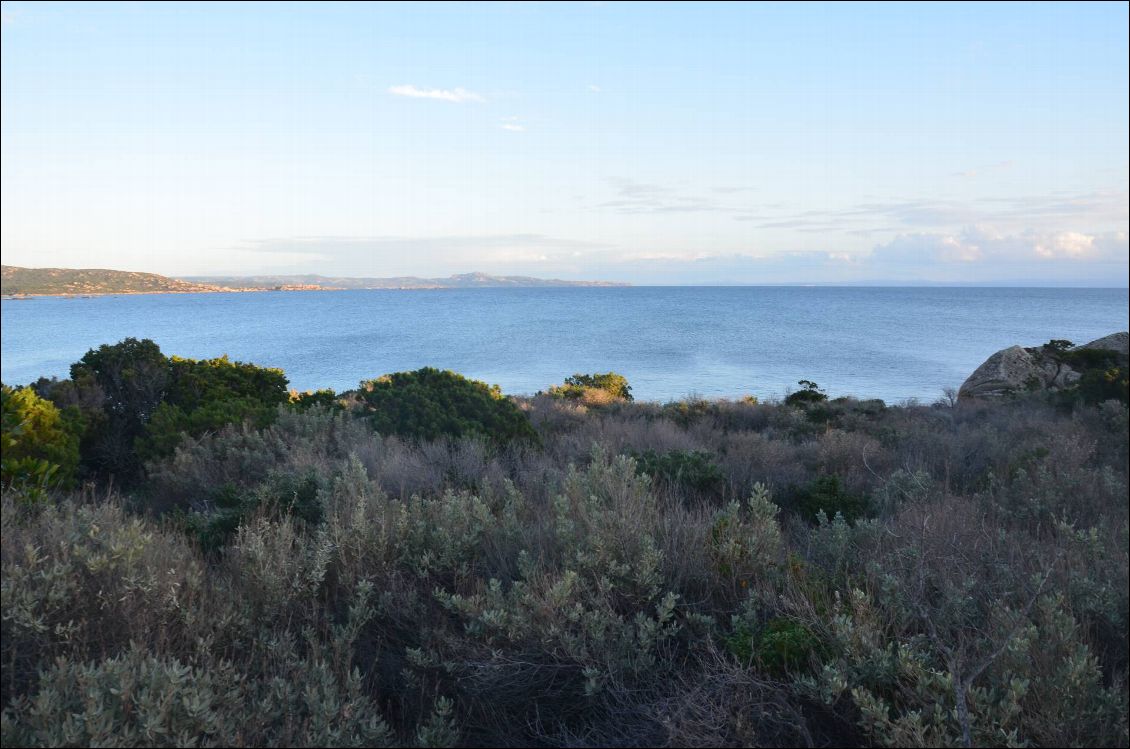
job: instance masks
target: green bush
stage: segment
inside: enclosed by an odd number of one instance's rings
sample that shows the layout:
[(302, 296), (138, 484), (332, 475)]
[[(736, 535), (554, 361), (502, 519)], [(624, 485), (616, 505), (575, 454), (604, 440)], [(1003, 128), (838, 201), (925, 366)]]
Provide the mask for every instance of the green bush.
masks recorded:
[(591, 391), (599, 391), (607, 395), (612, 400), (632, 401), (631, 388), (626, 378), (622, 375), (612, 372), (607, 373), (587, 374), (578, 373), (566, 378), (563, 385), (550, 387), (549, 394), (555, 397), (575, 399), (583, 398)]
[(632, 453), (640, 473), (650, 476), (655, 480), (672, 487), (687, 489), (706, 494), (717, 494), (723, 489), (724, 478), (719, 467), (714, 461), (714, 456), (708, 451), (694, 451), (674, 450), (663, 453), (648, 450), (641, 453)]
[(286, 377), (281, 370), (232, 361), (226, 356), (208, 360), (193, 360), (175, 356), (168, 360), (169, 382), (161, 403), (157, 406), (137, 443), (138, 455), (145, 461), (171, 454), (184, 435), (197, 436), (218, 429), (227, 424), (248, 421), (261, 429), (275, 419), (278, 405), (289, 400)]
[(273, 411), (275, 406), (288, 401), (287, 379), (281, 369), (260, 367), (255, 365), (231, 360), (225, 355), (214, 359), (196, 360), (174, 356), (169, 359), (169, 384), (164, 400), (183, 409), (189, 413), (217, 402), (246, 399), (259, 403)]
[(1065, 340), (1053, 340), (1043, 346), (1043, 350), (1054, 359), (1075, 369), (1081, 376), (1077, 383), (1059, 394), (1058, 400), (1068, 404), (1077, 400), (1092, 405), (1109, 400), (1115, 400), (1125, 403), (1130, 402), (1130, 364), (1125, 356), (1113, 350), (1103, 349), (1072, 348), (1072, 342)]
[(797, 382), (803, 388), (788, 395), (785, 399), (785, 403), (789, 405), (809, 405), (829, 400), (828, 397), (819, 387), (816, 383), (809, 380), (801, 380)]
[(666, 403), (663, 407), (664, 413), (674, 420), (679, 425), (685, 428), (701, 421), (707, 417), (716, 417), (720, 410), (718, 404), (700, 397), (693, 396), (683, 400)]
[(537, 436), (526, 415), (494, 385), (468, 379), (456, 373), (429, 368), (424, 368), (411, 372), (401, 372), (362, 382), (356, 397), (376, 432), (385, 435), (396, 435), (417, 440), (433, 440), (444, 437), (478, 436), (497, 444), (515, 441), (536, 442)]
[(42, 382), (39, 386), (55, 403), (73, 403), (83, 417), (86, 428), (80, 446), (81, 461), (90, 473), (131, 485), (141, 477), (143, 463), (171, 454), (184, 435), (199, 436), (228, 424), (249, 421), (260, 428), (275, 419), (277, 405), (288, 401), (287, 380), (281, 370), (232, 361), (225, 356), (204, 361), (164, 356), (155, 341), (128, 338), (118, 343), (90, 350), (71, 367), (71, 380), (64, 382)]
[(853, 521), (868, 514), (870, 510), (870, 504), (866, 497), (848, 491), (843, 485), (840, 478), (835, 475), (823, 475), (815, 479), (797, 492), (789, 506), (808, 521), (815, 522), (822, 511), (827, 518), (832, 518), (839, 513), (848, 521)]
[(344, 406), (340, 397), (331, 389), (326, 388), (313, 391), (298, 392), (292, 389), (289, 394), (289, 404), (292, 408), (302, 411), (315, 407), (319, 407), (331, 410), (344, 410)]
[(792, 673), (809, 671), (811, 665), (823, 655), (825, 647), (810, 629), (798, 621), (783, 617), (774, 617), (758, 627), (752, 627), (741, 621), (733, 632), (725, 638), (725, 644), (730, 651), (741, 663), (754, 665), (777, 677)]
[(1077, 384), (1079, 394), (1085, 403), (1096, 404), (1111, 400), (1115, 400), (1124, 403), (1130, 402), (1130, 367), (1117, 365), (1106, 368), (1096, 368), (1085, 370)]
[(2, 433), (0, 437), (0, 481), (5, 486), (16, 484), (45, 488), (52, 486), (68, 487), (73, 484), (79, 460), (79, 436), (81, 424), (74, 409), (68, 409), (65, 415), (51, 402), (40, 397), (30, 387), (16, 388), (0, 385), (0, 407), (2, 411)]
[(262, 483), (250, 490), (227, 484), (214, 494), (208, 510), (194, 513), (187, 518), (188, 527), (205, 549), (217, 549), (228, 543), (238, 529), (254, 512), (291, 515), (309, 524), (321, 523), (325, 512), (318, 492), (327, 487), (315, 470), (310, 470), (301, 475), (273, 472)]

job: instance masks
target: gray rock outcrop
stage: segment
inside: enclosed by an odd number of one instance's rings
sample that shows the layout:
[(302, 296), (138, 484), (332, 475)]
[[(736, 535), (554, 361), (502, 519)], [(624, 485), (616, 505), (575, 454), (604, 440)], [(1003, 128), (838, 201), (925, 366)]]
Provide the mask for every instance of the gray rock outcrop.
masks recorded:
[(1125, 357), (1130, 356), (1130, 333), (1126, 332), (1118, 332), (1076, 347), (1079, 349), (1103, 349), (1115, 351)]
[[(1026, 348), (1016, 345), (999, 351), (992, 355), (969, 376), (959, 389), (959, 398), (998, 398), (1019, 393), (1046, 390), (1055, 391), (1070, 387), (1080, 380), (1081, 373), (1043, 346)], [(1127, 332), (1118, 332), (1076, 347), (1069, 350), (1090, 349), (1100, 349), (1111, 350), (1126, 358), (1130, 339)]]

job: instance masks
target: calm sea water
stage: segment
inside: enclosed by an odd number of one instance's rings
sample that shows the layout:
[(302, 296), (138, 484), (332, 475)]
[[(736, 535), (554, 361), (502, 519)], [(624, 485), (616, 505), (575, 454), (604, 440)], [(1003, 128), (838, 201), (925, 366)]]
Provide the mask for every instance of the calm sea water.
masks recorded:
[(68, 366), (90, 348), (130, 336), (155, 339), (165, 353), (200, 358), (227, 354), (234, 359), (283, 368), (296, 389), (355, 387), (362, 378), (429, 365), (499, 384), (508, 394), (534, 393), (575, 372), (616, 371), (627, 375), (638, 399), (665, 400), (696, 394), (708, 397), (782, 397), (801, 379), (815, 380), (831, 394), (932, 401), (947, 387), (957, 385), (992, 352), (1012, 344), (1036, 345), (1057, 337), (1082, 342), (1129, 327), (1127, 289), (861, 288), (792, 287), (635, 287), (388, 291), (285, 292), (49, 298), (2, 301), (2, 380), (19, 385), (43, 376), (67, 376)]

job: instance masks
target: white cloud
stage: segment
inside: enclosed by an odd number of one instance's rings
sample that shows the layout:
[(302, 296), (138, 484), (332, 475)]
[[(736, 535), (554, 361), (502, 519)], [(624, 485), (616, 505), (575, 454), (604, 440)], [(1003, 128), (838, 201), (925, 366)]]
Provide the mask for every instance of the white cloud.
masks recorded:
[(501, 129), (513, 132), (524, 132), (526, 128), (522, 125), (508, 122), (501, 125)]
[(601, 92), (602, 88), (598, 85), (594, 84), (589, 84), (588, 89), (589, 91), (594, 92)]
[(486, 101), (484, 97), (477, 93), (462, 88), (448, 89), (422, 89), (410, 84), (392, 86), (388, 89), (389, 93), (399, 96), (447, 101), (457, 103), (463, 103), (470, 102), (481, 103)]
[(1057, 234), (1039, 238), (1034, 245), (1034, 252), (1041, 257), (1048, 258), (1060, 257), (1073, 258), (1084, 258), (1092, 254), (1094, 250), (1096, 237), (1076, 232), (1062, 232)]
[(1028, 263), (1050, 260), (1085, 262), (1109, 262), (1125, 256), (1127, 249), (1127, 235), (1123, 232), (1112, 232), (1101, 234), (1088, 234), (1072, 231), (1042, 231), (1030, 230), (1014, 233), (999, 233), (988, 227), (973, 226), (956, 233), (916, 233), (899, 235), (889, 242), (875, 247), (871, 257), (875, 262), (916, 266), (960, 263), (999, 262)]

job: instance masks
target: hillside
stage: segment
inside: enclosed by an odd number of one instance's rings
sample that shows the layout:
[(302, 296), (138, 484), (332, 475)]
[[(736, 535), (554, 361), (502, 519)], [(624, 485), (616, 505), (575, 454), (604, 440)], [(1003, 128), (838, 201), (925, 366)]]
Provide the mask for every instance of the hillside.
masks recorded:
[(572, 281), (521, 276), (494, 276), (482, 273), (470, 273), (441, 278), (404, 277), (372, 278), (331, 277), (314, 274), (169, 278), (159, 274), (97, 269), (29, 268), (3, 265), (2, 294), (8, 296), (221, 292), (279, 290), (408, 289), (563, 287), (611, 287), (629, 285), (603, 281)]
[(308, 285), (339, 289), (415, 289), (537, 287), (620, 287), (628, 284), (605, 281), (573, 281), (557, 279), (543, 279), (525, 276), (496, 276), (478, 272), (474, 272), (441, 278), (429, 278), (410, 276), (378, 278), (354, 277), (329, 277), (315, 274), (297, 275), (223, 276), (190, 276), (183, 279), (192, 282), (251, 288), (271, 288), (291, 286)]
[(62, 295), (211, 292), (232, 290), (216, 285), (195, 283), (150, 273), (132, 272), (101, 269), (26, 268), (4, 265), (2, 269), (2, 283), (0, 289), (3, 295)]

